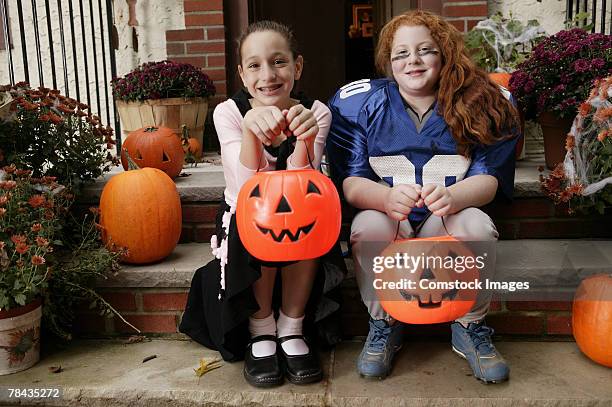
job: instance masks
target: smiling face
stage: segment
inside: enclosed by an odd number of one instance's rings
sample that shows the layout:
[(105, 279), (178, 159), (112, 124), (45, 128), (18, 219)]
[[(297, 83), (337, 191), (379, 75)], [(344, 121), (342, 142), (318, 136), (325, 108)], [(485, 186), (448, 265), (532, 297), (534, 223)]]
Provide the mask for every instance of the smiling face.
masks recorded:
[(432, 37), (428, 28), (422, 25), (414, 26), (402, 25), (395, 33), (391, 47), (390, 57), (392, 74), (399, 87), (400, 93), (407, 101), (412, 97), (420, 97), (435, 96), (442, 66), (442, 57), (439, 46)]
[(331, 180), (319, 172), (312, 170), (286, 170), (282, 171), (259, 172), (244, 183), (237, 197), (236, 222), (241, 241), (246, 249), (256, 258), (267, 261), (291, 261), (315, 258), (327, 253), (337, 240), (341, 224), (341, 213), (339, 197)]
[(293, 57), (287, 41), (282, 35), (274, 31), (258, 31), (250, 34), (244, 41), (241, 48), (241, 64), (237, 67), (244, 85), (254, 99), (255, 105), (266, 106), (276, 106), (282, 109), (290, 107), (290, 93), (293, 88), (295, 80), (299, 79), (301, 75), (303, 62), (301, 56)]

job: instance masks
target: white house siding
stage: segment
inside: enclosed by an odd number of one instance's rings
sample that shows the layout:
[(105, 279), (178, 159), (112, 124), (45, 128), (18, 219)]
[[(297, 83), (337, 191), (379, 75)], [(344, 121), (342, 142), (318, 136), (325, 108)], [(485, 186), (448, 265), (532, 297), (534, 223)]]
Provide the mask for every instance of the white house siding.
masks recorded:
[[(543, 0), (540, 2), (533, 0), (488, 0), (488, 8), (490, 16), (500, 11), (504, 16), (508, 16), (510, 12), (516, 18), (525, 22), (532, 19), (537, 19), (546, 31), (548, 35), (552, 35), (565, 28), (564, 22), (566, 14), (566, 0)], [(596, 14), (596, 30), (599, 31), (600, 27), (601, 5), (603, 1), (598, 1), (598, 8)], [(607, 12), (606, 10), (608, 24), (607, 22), (606, 28), (609, 29), (610, 16), (612, 12), (612, 7), (608, 0)], [(591, 6), (593, 2), (589, 0), (589, 14), (591, 11)], [(574, 0), (574, 7), (577, 2)], [(582, 7), (583, 1), (580, 1)]]
[[(136, 16), (140, 26), (134, 27), (138, 36), (138, 53), (132, 48), (132, 27), (128, 26), (128, 6), (126, 0), (113, 0), (115, 22), (119, 39), (119, 46), (116, 55), (117, 75), (123, 75), (141, 63), (166, 59), (166, 48), (165, 31), (184, 28), (183, 0), (139, 0), (136, 7)], [(85, 18), (85, 33), (92, 111), (97, 112), (97, 92), (100, 91), (100, 115), (106, 122), (106, 116), (102, 56), (102, 40), (106, 49), (107, 85), (111, 78), (110, 70), (108, 29), (106, 19), (106, 2), (102, 0), (83, 0), (83, 14)], [(78, 79), (80, 91), (80, 101), (87, 103), (84, 59), (79, 0), (61, 0), (68, 76), (68, 89), (71, 97), (76, 97), (76, 80)], [(38, 70), (33, 17), (31, 2), (22, 1), (30, 84), (35, 87), (40, 85)], [(44, 0), (36, 0), (44, 85), (52, 88), (52, 78), (51, 61), (45, 4)], [(16, 0), (8, 0), (8, 7), (13, 47), (12, 51), (15, 81), (21, 81), (25, 79), (22, 57), (22, 47), (19, 31), (17, 4)], [(66, 84), (64, 80), (59, 21), (59, 14), (56, 0), (50, 0), (51, 24), (55, 61), (57, 88), (65, 94)], [(9, 84), (8, 51), (0, 51), (0, 84)], [(72, 1), (77, 65), (77, 72), (75, 73), (72, 50), (73, 46), (70, 33), (69, 1)], [(99, 83), (95, 83), (91, 19), (89, 7), (89, 1), (93, 5), (94, 22), (94, 32)], [(102, 1), (102, 18), (105, 26), (104, 39), (101, 34), (98, 5)], [(111, 124), (115, 121), (111, 114)], [(108, 89), (110, 99), (110, 86)]]

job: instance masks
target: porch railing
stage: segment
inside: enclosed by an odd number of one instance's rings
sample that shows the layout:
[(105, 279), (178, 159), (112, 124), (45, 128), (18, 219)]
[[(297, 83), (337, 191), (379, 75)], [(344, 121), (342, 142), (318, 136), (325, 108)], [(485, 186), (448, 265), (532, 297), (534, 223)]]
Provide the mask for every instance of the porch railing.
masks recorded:
[(611, 7), (607, 4), (607, 0), (566, 0), (566, 20), (570, 21), (577, 15), (580, 13), (588, 13), (589, 17), (581, 23), (585, 25), (592, 24), (591, 32), (596, 32), (606, 34), (612, 34), (612, 12)]
[(6, 62), (0, 61), (0, 83), (7, 78), (11, 85), (21, 81), (27, 82), (33, 87), (43, 86), (60, 90), (63, 94), (88, 104), (91, 111), (97, 113), (109, 125), (114, 125), (118, 151), (120, 147), (120, 126), (111, 92), (110, 79), (116, 76), (115, 43), (113, 31), (113, 13), (112, 0), (0, 0), (0, 34), (3, 38), (4, 50), (0, 50), (0, 55), (5, 54)]

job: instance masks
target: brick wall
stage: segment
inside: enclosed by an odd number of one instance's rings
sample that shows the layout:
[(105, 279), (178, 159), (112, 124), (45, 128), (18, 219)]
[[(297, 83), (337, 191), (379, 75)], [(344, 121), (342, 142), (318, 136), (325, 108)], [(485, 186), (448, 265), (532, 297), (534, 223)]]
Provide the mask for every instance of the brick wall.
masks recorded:
[[(575, 238), (612, 238), (612, 217), (608, 215), (592, 215), (588, 216), (580, 215), (569, 215), (565, 207), (555, 206), (549, 199), (542, 197), (516, 198), (512, 203), (496, 202), (488, 205), (483, 208), (493, 219), (500, 234), (500, 240), (528, 239)], [(183, 205), (183, 228), (181, 236), (181, 243), (194, 242), (209, 242), (214, 230), (215, 216), (218, 205), (216, 202), (204, 202)], [(343, 222), (341, 234), (341, 239), (347, 240), (353, 213), (349, 208), (343, 205)]]
[(194, 242), (203, 243), (210, 242), (210, 238), (214, 234), (216, 214), (219, 204), (214, 202), (213, 203), (191, 204), (182, 204), (182, 214), (183, 224), (180, 243)]
[(227, 89), (225, 61), (225, 35), (223, 5), (223, 0), (184, 0), (185, 29), (167, 31), (166, 35), (168, 60), (189, 63), (202, 68), (212, 79), (217, 90), (216, 96), (212, 100), (211, 107), (226, 99)]
[[(144, 333), (165, 334), (173, 334), (178, 332), (178, 327), (187, 299), (187, 289), (174, 288), (160, 289), (120, 289), (103, 291), (103, 296), (114, 308), (121, 312), (124, 318)], [(565, 336), (571, 335), (571, 302), (567, 301), (546, 302), (524, 301), (506, 301), (498, 300), (492, 302), (490, 311), (487, 317), (487, 323), (495, 329), (497, 334), (539, 337), (559, 335)], [(343, 331), (346, 338), (367, 335), (367, 312), (362, 302), (354, 280), (347, 280), (342, 290), (343, 301), (342, 320)], [(89, 311), (83, 311), (77, 320), (78, 334), (92, 336), (135, 334), (135, 331), (116, 317), (105, 318)], [(448, 336), (450, 331), (447, 323), (434, 325), (414, 325), (409, 328), (410, 336)]]
[(446, 20), (450, 22), (460, 31), (467, 32), (476, 25), (479, 21), (488, 18), (488, 2), (485, 1), (444, 0), (442, 6), (442, 15)]
[[(145, 333), (169, 334), (177, 332), (180, 319), (186, 303), (187, 295), (187, 289), (131, 289), (125, 288), (121, 289), (101, 291), (104, 298), (110, 304), (130, 323)], [(117, 317), (106, 318), (90, 311), (83, 310), (78, 316), (75, 326), (78, 334), (87, 335), (137, 334), (134, 330)]]
[(612, 218), (608, 215), (592, 215), (588, 216), (575, 214), (569, 215), (566, 207), (554, 205), (551, 200), (544, 197), (534, 197), (532, 198), (518, 198), (511, 203), (497, 202), (488, 205), (483, 208), (494, 220), (500, 235), (500, 239), (507, 240), (517, 239), (584, 238), (612, 238)]

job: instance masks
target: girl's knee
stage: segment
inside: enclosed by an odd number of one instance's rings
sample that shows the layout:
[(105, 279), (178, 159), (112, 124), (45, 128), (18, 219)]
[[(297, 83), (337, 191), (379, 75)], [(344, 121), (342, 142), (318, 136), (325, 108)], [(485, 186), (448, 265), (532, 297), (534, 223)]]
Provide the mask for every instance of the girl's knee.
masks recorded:
[(494, 241), (498, 239), (498, 232), (491, 218), (484, 212), (477, 208), (469, 207), (453, 215), (453, 228), (455, 230), (452, 234), (465, 239), (476, 241)]
[(393, 240), (396, 231), (397, 223), (393, 221), (384, 213), (374, 210), (363, 210), (354, 217), (351, 227), (351, 231), (350, 240), (351, 244), (362, 242), (370, 242), (389, 241)]

